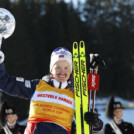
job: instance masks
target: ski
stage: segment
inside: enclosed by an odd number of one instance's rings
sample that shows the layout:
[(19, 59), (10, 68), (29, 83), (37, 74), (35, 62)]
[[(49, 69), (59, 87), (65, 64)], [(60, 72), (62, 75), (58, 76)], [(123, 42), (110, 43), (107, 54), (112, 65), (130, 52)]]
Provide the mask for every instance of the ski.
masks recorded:
[(89, 104), (88, 99), (88, 95), (87, 78), (86, 62), (85, 45), (84, 41), (80, 41), (79, 45), (77, 42), (74, 42), (73, 45), (73, 66), (74, 80), (74, 84), (75, 100), (75, 105), (76, 115), (75, 113), (76, 119), (76, 134), (90, 134), (89, 126), (84, 119), (84, 116), (85, 112), (88, 112), (88, 108)]
[(81, 121), (82, 123), (81, 114), (81, 92), (80, 83), (80, 79), (79, 64), (79, 57), (78, 44), (79, 43), (75, 42), (73, 44), (73, 67), (74, 81), (74, 85), (75, 101), (75, 111), (76, 127), (76, 134), (82, 134), (82, 126)]
[(81, 83), (82, 99), (82, 105), (83, 121), (83, 128), (84, 134), (90, 134), (89, 126), (84, 119), (84, 115), (87, 111), (88, 112), (89, 103), (88, 100), (88, 92), (87, 79), (87, 75), (86, 60), (85, 45), (84, 41), (80, 41), (79, 45), (79, 49), (80, 63), (80, 71)]

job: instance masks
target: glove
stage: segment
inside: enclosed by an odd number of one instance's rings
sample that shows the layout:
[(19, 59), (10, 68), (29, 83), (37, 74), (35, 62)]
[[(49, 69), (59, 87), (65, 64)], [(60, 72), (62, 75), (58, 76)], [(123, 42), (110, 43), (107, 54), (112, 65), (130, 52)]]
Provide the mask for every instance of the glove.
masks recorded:
[(0, 64), (3, 63), (3, 62), (5, 58), (4, 54), (1, 50), (0, 53)]
[(97, 54), (94, 54), (93, 56), (93, 60), (90, 64), (90, 66), (89, 64), (90, 68), (94, 69), (96, 66), (100, 65), (104, 68), (106, 69), (106, 65), (104, 60)]
[(84, 116), (84, 118), (87, 123), (87, 124), (92, 125), (94, 130), (98, 131), (102, 129), (103, 127), (103, 122), (98, 118), (99, 114), (98, 113), (90, 112), (86, 112)]
[(87, 124), (91, 125), (96, 126), (96, 124), (98, 121), (98, 114), (93, 112), (86, 112), (84, 116), (84, 118), (87, 123)]

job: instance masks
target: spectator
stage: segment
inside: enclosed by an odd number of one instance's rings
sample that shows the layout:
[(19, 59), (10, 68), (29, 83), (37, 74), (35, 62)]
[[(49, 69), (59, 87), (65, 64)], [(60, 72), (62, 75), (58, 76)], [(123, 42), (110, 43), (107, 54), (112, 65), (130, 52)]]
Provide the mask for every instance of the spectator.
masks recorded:
[(0, 117), (1, 123), (1, 127), (0, 134), (24, 134), (25, 126), (19, 125), (17, 121), (18, 121), (18, 114), (16, 112), (14, 107), (8, 105), (7, 102), (5, 102), (1, 104), (0, 115), (1, 119)]
[(123, 114), (123, 110), (124, 108), (121, 103), (122, 102), (116, 101), (118, 102), (114, 101), (114, 97), (111, 97), (108, 104), (107, 103), (106, 113), (106, 117), (110, 119), (112, 119), (112, 121), (111, 122), (106, 124), (104, 128), (104, 134), (134, 134), (134, 128), (132, 124), (124, 121), (122, 118)]

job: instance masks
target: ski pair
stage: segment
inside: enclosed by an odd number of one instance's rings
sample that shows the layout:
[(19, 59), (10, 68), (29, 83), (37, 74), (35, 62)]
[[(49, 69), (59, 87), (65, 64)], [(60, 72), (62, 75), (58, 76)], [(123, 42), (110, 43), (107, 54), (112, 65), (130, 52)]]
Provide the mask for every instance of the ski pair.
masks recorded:
[(88, 125), (84, 119), (84, 116), (85, 112), (88, 112), (89, 106), (88, 90), (87, 79), (87, 75), (86, 62), (85, 45), (84, 41), (80, 41), (79, 45), (77, 42), (74, 42), (73, 45), (73, 66), (74, 82), (75, 101), (75, 109), (76, 125), (76, 134), (90, 134), (89, 123)]
[[(84, 41), (80, 41), (79, 45), (77, 42), (74, 42), (73, 45), (73, 64), (74, 82), (75, 101), (75, 105), (76, 127), (76, 134), (92, 134), (92, 126), (88, 127), (90, 126), (85, 122), (84, 118), (84, 114), (89, 111), (95, 112), (94, 111), (95, 107), (95, 103), (96, 91), (98, 91), (99, 87), (99, 80), (98, 67), (101, 66), (105, 69), (106, 69), (106, 65), (104, 60), (98, 55), (100, 54), (91, 54), (89, 55), (90, 61), (88, 77), (88, 79), (87, 79), (86, 60), (85, 45)], [(92, 104), (91, 102), (92, 99)], [(89, 89), (89, 93), (88, 91)]]

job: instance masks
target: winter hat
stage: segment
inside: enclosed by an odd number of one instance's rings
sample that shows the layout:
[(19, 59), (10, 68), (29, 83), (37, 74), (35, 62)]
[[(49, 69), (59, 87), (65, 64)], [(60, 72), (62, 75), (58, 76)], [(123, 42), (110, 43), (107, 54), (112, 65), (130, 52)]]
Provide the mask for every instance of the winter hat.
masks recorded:
[(121, 102), (117, 101), (118, 102), (114, 102), (113, 107), (114, 111), (116, 109), (124, 109), (124, 107), (123, 107)]
[(5, 117), (8, 115), (13, 114), (17, 114), (16, 110), (15, 112), (15, 107), (10, 105), (9, 105), (7, 101), (5, 101), (1, 103), (0, 106), (0, 126), (4, 126), (5, 121)]
[(105, 114), (107, 118), (112, 119), (113, 119), (113, 115), (114, 117), (113, 113), (115, 109), (124, 109), (124, 108), (121, 103), (122, 102), (116, 101), (115, 100), (113, 96), (109, 99), (107, 106), (106, 105), (106, 109)]
[(71, 67), (71, 72), (72, 70), (72, 56), (71, 52), (67, 49), (63, 47), (59, 47), (57, 48), (52, 52), (50, 62), (50, 73), (51, 71), (53, 66), (56, 62), (60, 60), (64, 60), (68, 62), (69, 63)]

